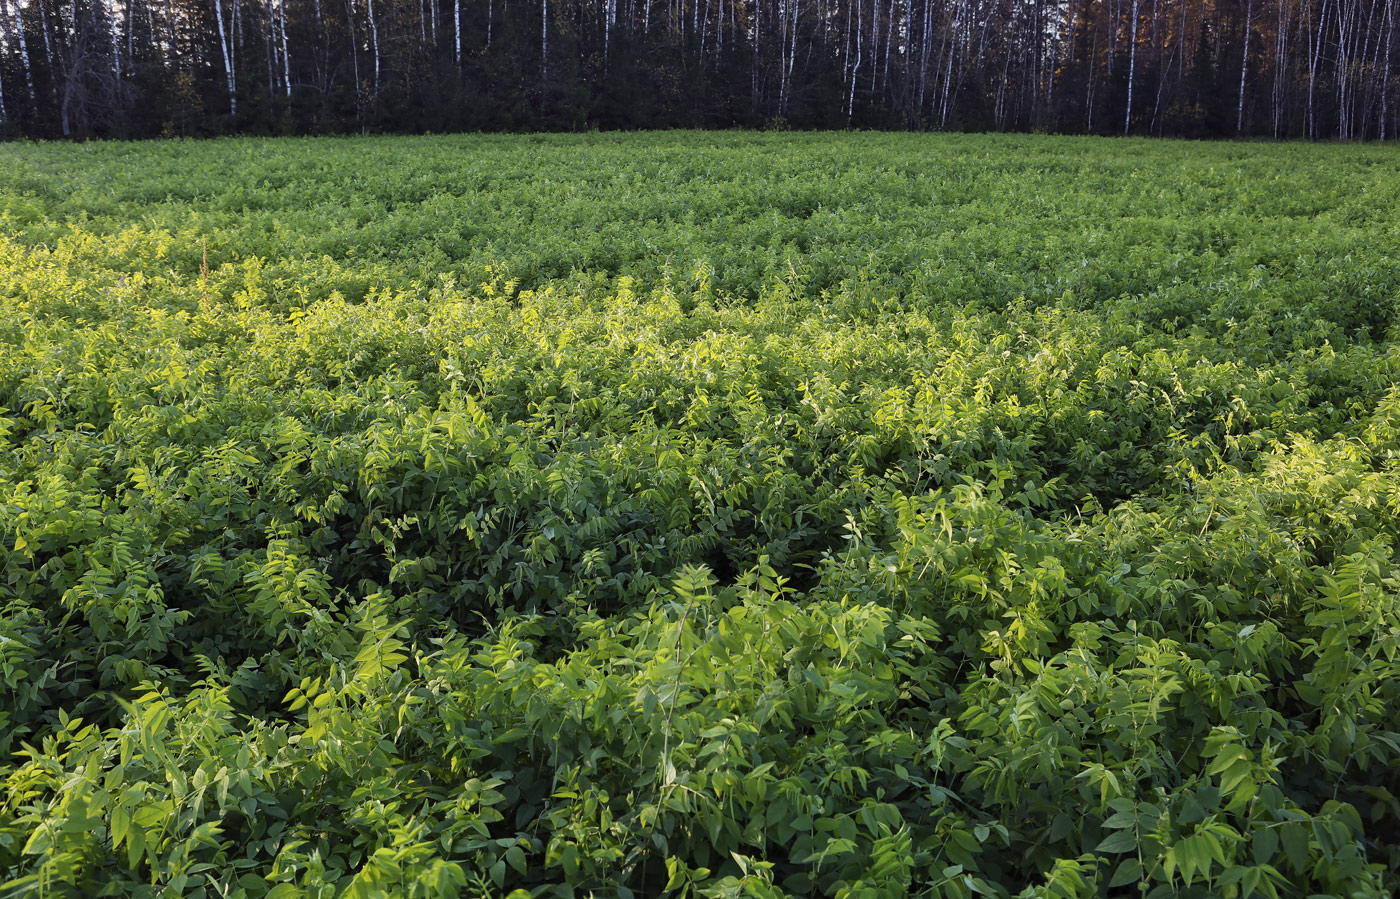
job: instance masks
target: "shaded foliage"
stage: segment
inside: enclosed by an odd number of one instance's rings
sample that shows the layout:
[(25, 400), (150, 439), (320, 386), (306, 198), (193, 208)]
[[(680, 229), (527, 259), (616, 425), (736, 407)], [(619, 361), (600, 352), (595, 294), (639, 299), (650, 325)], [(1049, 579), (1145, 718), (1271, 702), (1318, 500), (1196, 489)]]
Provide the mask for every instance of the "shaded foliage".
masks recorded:
[(1394, 139), (1400, 122), (1398, 0), (342, 0), (2, 0), (11, 14), (0, 14), (0, 136), (136, 137), (379, 132), (544, 131), (680, 128), (851, 128), (1174, 135)]

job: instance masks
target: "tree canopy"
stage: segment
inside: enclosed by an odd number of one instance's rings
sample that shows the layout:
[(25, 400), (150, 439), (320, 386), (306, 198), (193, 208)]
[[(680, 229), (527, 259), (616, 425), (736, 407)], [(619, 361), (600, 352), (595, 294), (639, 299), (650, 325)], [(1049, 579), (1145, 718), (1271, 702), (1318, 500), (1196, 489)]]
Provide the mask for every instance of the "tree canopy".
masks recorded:
[(342, 0), (0, 0), (0, 135), (126, 137), (260, 133), (491, 131), (716, 127), (887, 128), (1373, 139), (1392, 139), (1397, 129), (1395, 21), (1400, 0)]

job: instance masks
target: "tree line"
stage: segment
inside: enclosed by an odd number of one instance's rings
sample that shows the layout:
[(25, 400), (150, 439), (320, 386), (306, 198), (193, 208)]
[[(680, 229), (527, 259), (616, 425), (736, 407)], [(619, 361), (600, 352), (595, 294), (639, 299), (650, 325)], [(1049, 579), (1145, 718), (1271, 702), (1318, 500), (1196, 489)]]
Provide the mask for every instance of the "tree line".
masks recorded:
[(1393, 139), (1400, 124), (1395, 84), (1400, 0), (0, 0), (0, 135), (125, 137), (216, 134), (690, 127), (912, 128), (1169, 135)]

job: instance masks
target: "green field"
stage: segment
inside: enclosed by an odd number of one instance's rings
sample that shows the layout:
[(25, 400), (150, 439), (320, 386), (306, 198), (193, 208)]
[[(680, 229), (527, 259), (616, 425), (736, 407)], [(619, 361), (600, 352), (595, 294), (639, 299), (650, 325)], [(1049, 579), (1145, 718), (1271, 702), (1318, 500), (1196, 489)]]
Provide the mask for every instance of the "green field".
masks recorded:
[(686, 896), (1387, 897), (1400, 886), (1400, 151), (1392, 147), (1174, 143), (1041, 137), (683, 133), (643, 136), (385, 138), (0, 147), (0, 896), (266, 897)]

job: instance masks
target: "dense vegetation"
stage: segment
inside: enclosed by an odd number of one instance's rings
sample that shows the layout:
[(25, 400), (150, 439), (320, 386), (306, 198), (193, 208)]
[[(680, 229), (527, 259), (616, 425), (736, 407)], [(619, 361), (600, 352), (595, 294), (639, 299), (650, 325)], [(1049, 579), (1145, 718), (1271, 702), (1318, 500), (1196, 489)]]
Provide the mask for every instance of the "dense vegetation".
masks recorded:
[(1394, 140), (1400, 130), (1400, 0), (664, 0), (80, 0), (0, 0), (0, 136), (142, 137), (271, 134), (768, 127), (1050, 132), (1201, 137), (1233, 135)]
[(229, 897), (646, 896), (1125, 896), (1390, 896), (1400, 867), (1400, 357), (1395, 348), (1400, 267), (1400, 156), (1386, 147), (1214, 146), (1083, 139), (686, 135), (644, 137), (311, 140), (0, 147), (0, 895)]

